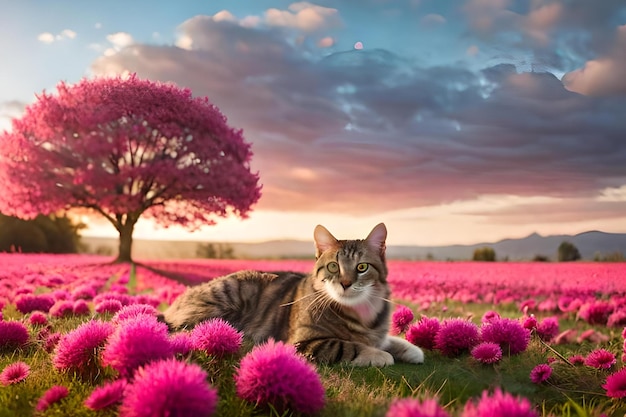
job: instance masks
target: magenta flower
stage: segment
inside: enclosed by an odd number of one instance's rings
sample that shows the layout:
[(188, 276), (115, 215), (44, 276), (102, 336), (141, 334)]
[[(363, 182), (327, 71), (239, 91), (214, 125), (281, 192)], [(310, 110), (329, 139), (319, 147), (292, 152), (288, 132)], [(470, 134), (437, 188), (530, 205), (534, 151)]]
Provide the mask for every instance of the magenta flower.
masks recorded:
[(405, 336), (409, 342), (422, 348), (432, 350), (435, 346), (435, 338), (440, 328), (440, 321), (436, 318), (429, 318), (424, 316), (415, 324), (409, 326)]
[(195, 364), (189, 364), (172, 359), (153, 362), (138, 369), (135, 373), (133, 383), (127, 387), (120, 408), (120, 417), (171, 416), (208, 416), (215, 413), (218, 399), (217, 392), (207, 382), (207, 374), (201, 367)]
[(72, 309), (74, 315), (86, 315), (90, 314), (90, 309), (88, 304), (87, 303), (84, 299), (79, 299), (75, 301), (74, 301)]
[(57, 332), (53, 332), (55, 333), (50, 333), (45, 336), (44, 341), (44, 349), (49, 353), (53, 352), (58, 344), (61, 338), (61, 333)]
[(413, 320), (414, 319), (414, 315), (411, 309), (403, 305), (398, 305), (398, 306), (392, 315), (391, 333), (396, 335), (402, 333), (406, 331)]
[(121, 308), (120, 310), (116, 312), (111, 321), (115, 323), (120, 323), (128, 319), (134, 318), (140, 315), (144, 315), (149, 316), (156, 317), (158, 313), (156, 309), (153, 306), (145, 304), (131, 304)]
[(0, 321), (0, 351), (5, 349), (12, 350), (24, 346), (27, 342), (29, 338), (28, 329), (22, 323), (15, 321)]
[(122, 322), (114, 333), (109, 337), (102, 354), (103, 362), (119, 372), (122, 377), (130, 377), (135, 369), (152, 361), (169, 358), (174, 355), (169, 341), (167, 327), (164, 323), (157, 322), (156, 318), (145, 319), (148, 316), (138, 316), (133, 319), (129, 319)]
[(325, 401), (325, 393), (319, 376), (314, 366), (308, 362), (301, 355), (297, 354), (294, 346), (270, 340), (264, 344), (254, 347), (241, 361), (235, 376), (236, 392), (243, 399), (262, 406), (271, 405), (281, 414), (288, 409), (303, 413), (313, 414), (323, 408)]
[(199, 350), (204, 350), (208, 354), (220, 357), (229, 354), (233, 354), (237, 352), (241, 346), (243, 339), (243, 334), (239, 332), (227, 322), (220, 318), (215, 318), (200, 323), (194, 327), (191, 333), (191, 339), (194, 349)]
[(547, 380), (551, 376), (552, 372), (552, 368), (547, 364), (539, 364), (532, 369), (530, 373), (530, 379), (532, 383), (538, 384), (543, 382)]
[(626, 368), (622, 368), (622, 369), (608, 376), (605, 383), (602, 387), (606, 390), (606, 395), (612, 398), (626, 398)]
[(426, 399), (422, 401), (411, 398), (395, 399), (390, 406), (386, 414), (386, 417), (449, 417), (449, 414), (444, 409), (440, 407), (436, 399)]
[(125, 391), (128, 385), (127, 381), (124, 379), (119, 379), (103, 385), (94, 389), (88, 398), (84, 401), (84, 405), (88, 408), (94, 410), (101, 410), (121, 403), (123, 399)]
[(612, 305), (605, 301), (594, 301), (585, 304), (581, 306), (578, 312), (578, 316), (590, 324), (599, 324), (606, 325), (609, 317), (613, 310), (614, 309)]
[(480, 342), (479, 329), (475, 324), (465, 319), (456, 318), (454, 319), (447, 319), (442, 322), (438, 333), (435, 338), (435, 348), (439, 350), (446, 356), (456, 356), (471, 349)]
[(526, 317), (523, 322), (523, 326), (525, 329), (532, 330), (537, 328), (538, 322), (535, 316), (531, 314), (531, 316)]
[(73, 330), (62, 336), (56, 347), (52, 361), (54, 366), (60, 370), (67, 370), (82, 373), (88, 373), (91, 371), (96, 371), (98, 367), (98, 352), (102, 347), (115, 328), (111, 323), (96, 320), (84, 323)]
[(76, 301), (80, 299), (87, 300), (91, 300), (96, 296), (97, 292), (97, 287), (92, 284), (84, 284), (77, 287), (73, 290), (71, 294), (71, 298)]
[(122, 304), (119, 300), (111, 299), (106, 299), (95, 305), (95, 311), (100, 314), (104, 314), (106, 313), (113, 314), (117, 312), (122, 308)]
[(610, 327), (622, 327), (626, 326), (626, 309), (622, 308), (621, 310), (614, 311), (613, 313), (609, 315), (607, 322), (607, 326)]
[(512, 355), (518, 354), (526, 350), (530, 340), (530, 331), (526, 329), (516, 320), (505, 318), (496, 318), (481, 327), (481, 335), (483, 341), (499, 344), (503, 352)]
[(585, 357), (579, 354), (576, 354), (569, 357), (568, 360), (572, 365), (581, 365), (585, 363)]
[(50, 309), (49, 314), (54, 317), (60, 318), (70, 316), (73, 314), (73, 307), (74, 303), (70, 300), (58, 300)]
[(16, 383), (20, 382), (26, 378), (30, 373), (30, 366), (23, 362), (19, 361), (13, 363), (6, 366), (0, 374), (0, 383), (5, 386)]
[(15, 298), (15, 305), (18, 311), (24, 314), (30, 313), (36, 311), (48, 312), (55, 303), (55, 299), (49, 294), (42, 294), (38, 295), (30, 294), (21, 294)]
[(559, 325), (557, 317), (547, 317), (541, 321), (538, 325), (536, 329), (537, 334), (541, 340), (548, 342), (555, 338), (559, 333)]
[(471, 354), (474, 359), (485, 364), (492, 364), (497, 362), (501, 360), (502, 356), (502, 350), (499, 344), (495, 343), (487, 342), (482, 342), (477, 345), (471, 350)]
[(43, 412), (48, 409), (49, 406), (57, 402), (66, 397), (69, 393), (68, 389), (64, 386), (56, 385), (47, 390), (42, 396), (39, 400), (35, 408), (39, 412)]
[(500, 314), (495, 311), (491, 310), (490, 310), (486, 312), (485, 313), (482, 318), (481, 321), (482, 324), (486, 324), (491, 322), (495, 320), (501, 319), (501, 318)]
[(607, 350), (603, 349), (596, 349), (588, 354), (585, 360), (585, 365), (596, 368), (601, 369), (608, 369), (612, 367), (616, 363), (616, 359), (615, 355)]
[(498, 417), (502, 416), (513, 417), (539, 417), (538, 413), (534, 411), (530, 402), (526, 398), (515, 397), (508, 393), (504, 393), (497, 387), (492, 396), (489, 395), (488, 391), (483, 391), (482, 395), (476, 404), (471, 401), (467, 402), (460, 417)]
[(48, 322), (46, 315), (43, 312), (39, 311), (34, 311), (30, 316), (28, 320), (31, 325), (40, 325), (38, 326), (46, 325)]
[(194, 349), (194, 345), (191, 336), (188, 332), (180, 332), (174, 334), (170, 336), (170, 343), (172, 347), (174, 354), (179, 355), (187, 355), (190, 351)]

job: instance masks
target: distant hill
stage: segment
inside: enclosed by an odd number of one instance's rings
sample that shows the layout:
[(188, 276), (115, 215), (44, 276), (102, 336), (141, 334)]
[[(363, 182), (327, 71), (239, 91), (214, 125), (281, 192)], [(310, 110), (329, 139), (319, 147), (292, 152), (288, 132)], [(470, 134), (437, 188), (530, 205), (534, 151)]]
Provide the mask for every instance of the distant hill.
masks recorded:
[[(605, 255), (618, 252), (626, 255), (626, 234), (608, 233), (597, 231), (591, 231), (574, 235), (564, 235), (542, 236), (535, 233), (521, 239), (507, 239), (496, 242), (487, 242), (470, 245), (430, 246), (388, 246), (387, 255), (389, 259), (403, 259), (466, 260), (471, 259), (475, 249), (486, 246), (493, 247), (499, 260), (506, 258), (512, 261), (519, 260), (531, 260), (537, 255), (542, 255), (552, 260), (556, 260), (558, 247), (564, 240), (573, 243), (579, 250), (583, 259), (592, 260), (596, 254)], [(258, 243), (228, 243), (232, 248), (237, 258), (314, 258), (314, 247), (312, 242), (293, 240), (278, 240)], [(182, 259), (195, 258), (198, 245), (207, 242), (187, 241), (156, 241), (135, 239), (133, 245), (133, 256), (138, 259)], [(82, 237), (82, 242), (87, 253), (117, 254), (117, 240), (108, 238)]]

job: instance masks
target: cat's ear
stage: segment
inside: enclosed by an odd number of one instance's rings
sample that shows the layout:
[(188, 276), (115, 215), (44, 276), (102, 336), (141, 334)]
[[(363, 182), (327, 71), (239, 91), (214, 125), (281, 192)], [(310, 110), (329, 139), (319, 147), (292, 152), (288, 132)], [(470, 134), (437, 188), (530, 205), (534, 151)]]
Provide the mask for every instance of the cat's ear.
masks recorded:
[(386, 247), (386, 243), (387, 231), (386, 227), (384, 223), (381, 223), (376, 226), (373, 229), (369, 234), (366, 239), (366, 241), (372, 250), (374, 250), (382, 256), (384, 256)]
[(316, 258), (319, 258), (323, 252), (334, 247), (338, 246), (338, 241), (325, 227), (321, 225), (317, 225), (314, 230), (314, 238), (316, 250)]

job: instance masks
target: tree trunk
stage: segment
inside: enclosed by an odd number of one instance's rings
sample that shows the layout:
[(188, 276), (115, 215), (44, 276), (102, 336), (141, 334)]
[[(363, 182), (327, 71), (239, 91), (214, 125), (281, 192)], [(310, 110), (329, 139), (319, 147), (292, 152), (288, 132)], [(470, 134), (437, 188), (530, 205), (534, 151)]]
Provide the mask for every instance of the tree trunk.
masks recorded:
[(127, 219), (126, 223), (122, 225), (119, 229), (119, 245), (118, 256), (115, 262), (118, 263), (129, 262), (129, 263), (133, 262), (131, 257), (132, 243), (132, 238), (135, 222), (132, 222)]

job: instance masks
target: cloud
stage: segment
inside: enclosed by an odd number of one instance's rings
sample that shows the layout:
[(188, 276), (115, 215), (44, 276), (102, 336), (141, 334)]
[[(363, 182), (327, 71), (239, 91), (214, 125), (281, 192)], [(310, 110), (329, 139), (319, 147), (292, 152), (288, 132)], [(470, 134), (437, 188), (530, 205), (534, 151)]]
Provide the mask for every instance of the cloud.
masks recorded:
[(70, 29), (64, 29), (59, 33), (55, 35), (49, 32), (40, 33), (37, 37), (38, 40), (43, 43), (50, 44), (56, 41), (59, 41), (67, 39), (72, 39), (76, 38), (77, 34), (76, 32)]
[(189, 40), (189, 48), (131, 44), (114, 55), (101, 57), (91, 66), (95, 74), (135, 72), (142, 77), (173, 82), (192, 89), (196, 95), (206, 95), (227, 115), (230, 124), (243, 129), (254, 150), (253, 167), (259, 170), (264, 187), (259, 209), (321, 211), (363, 214), (473, 199), (482, 194), (575, 199), (595, 197), (601, 190), (626, 184), (623, 163), (626, 158), (626, 119), (622, 114), (626, 97), (589, 97), (566, 90), (560, 80), (550, 73), (519, 73), (514, 65), (498, 65), (474, 72), (461, 65), (431, 67), (382, 49), (351, 50), (318, 55), (294, 41), (304, 30), (289, 37), (278, 27), (243, 27), (240, 20), (216, 20), (209, 16), (197, 16), (179, 25), (180, 34)]
[(106, 36), (107, 41), (113, 45), (104, 51), (104, 56), (111, 56), (122, 50), (124, 48), (132, 45), (134, 41), (132, 36), (128, 33), (124, 32), (116, 32), (110, 34)]
[(273, 8), (265, 11), (265, 23), (271, 26), (292, 28), (307, 33), (311, 33), (336, 27), (342, 22), (339, 18), (337, 9), (319, 6), (308, 2), (298, 2), (290, 5), (287, 10), (281, 10)]
[(16, 100), (9, 100), (11, 101), (0, 102), (0, 132), (6, 129), (9, 129), (11, 125), (11, 119), (18, 117), (23, 113), (25, 108), (27, 104), (24, 102)]

